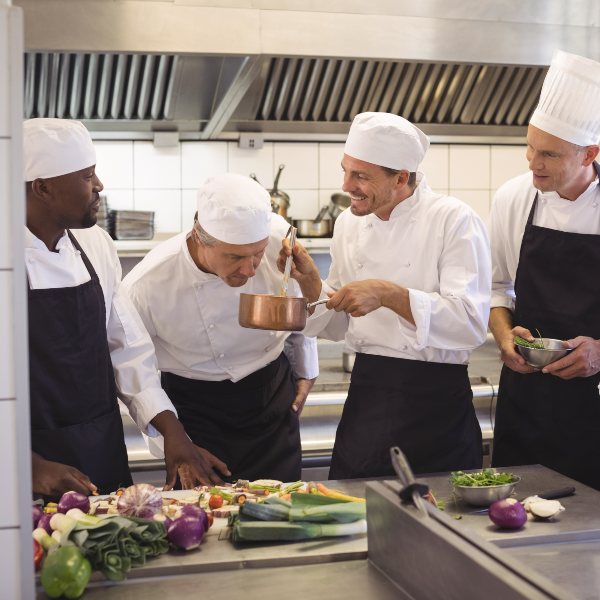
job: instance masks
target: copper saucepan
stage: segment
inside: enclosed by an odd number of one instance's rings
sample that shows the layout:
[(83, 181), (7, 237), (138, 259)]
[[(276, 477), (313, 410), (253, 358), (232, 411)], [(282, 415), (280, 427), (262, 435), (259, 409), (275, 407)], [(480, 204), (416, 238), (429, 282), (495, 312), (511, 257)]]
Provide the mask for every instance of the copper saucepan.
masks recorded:
[(309, 308), (325, 303), (329, 300), (325, 299), (310, 303), (305, 297), (294, 297), (265, 294), (245, 294), (240, 294), (239, 314), (238, 321), (242, 327), (266, 330), (291, 331), (301, 331), (305, 327)]

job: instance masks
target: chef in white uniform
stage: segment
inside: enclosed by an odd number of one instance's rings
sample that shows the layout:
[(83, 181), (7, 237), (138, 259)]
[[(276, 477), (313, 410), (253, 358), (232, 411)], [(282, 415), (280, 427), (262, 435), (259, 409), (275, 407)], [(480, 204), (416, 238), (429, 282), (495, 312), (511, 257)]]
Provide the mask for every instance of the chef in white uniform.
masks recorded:
[[(490, 326), (500, 349), (504, 365), (500, 380), (494, 443), (493, 464), (501, 466), (540, 463), (600, 490), (600, 399), (598, 391), (600, 375), (600, 194), (598, 158), (600, 138), (600, 63), (583, 57), (559, 51), (555, 55), (543, 85), (539, 103), (528, 126), (526, 155), (530, 171), (505, 183), (495, 195), (491, 217), (493, 280)], [(564, 340), (564, 345), (572, 350), (567, 356), (539, 370), (527, 365), (514, 346), (515, 334), (532, 341), (537, 329), (543, 337)]]
[(209, 481), (212, 467), (186, 436), (173, 407), (160, 385), (152, 343), (135, 309), (120, 287), (121, 269), (114, 245), (108, 234), (95, 225), (102, 185), (95, 171), (96, 156), (90, 135), (79, 121), (39, 118), (24, 122), (24, 163), (27, 204), (27, 217), (25, 259), (28, 288), (30, 396), (33, 492), (52, 499), (69, 490), (108, 493), (131, 482), (117, 395), (124, 402), (138, 427), (149, 436), (165, 435), (167, 487), (174, 485), (178, 467), (186, 463), (195, 477)]
[[(283, 281), (276, 264), (281, 243), (290, 226), (282, 217), (272, 213), (269, 193), (249, 177), (229, 174), (210, 179), (198, 191), (197, 215), (191, 230), (180, 234), (154, 248), (124, 279), (124, 283), (154, 342), (163, 386), (176, 407), (184, 427), (194, 443), (219, 457), (228, 467), (234, 479), (268, 478), (290, 481), (300, 478), (301, 460), (299, 416), (309, 391), (318, 373), (316, 341), (298, 333), (245, 329), (238, 324), (239, 294), (278, 294)], [(289, 295), (299, 295), (298, 284), (291, 282)]]
[[(343, 190), (351, 196), (351, 207), (337, 219), (331, 247), (332, 265), (324, 283), (307, 253), (300, 245), (294, 250), (295, 264), (291, 275), (299, 281), (305, 296), (311, 301), (330, 297), (327, 304), (317, 307), (303, 332), (345, 342), (356, 354), (349, 392), (337, 432), (330, 474), (331, 479), (382, 476), (393, 473), (388, 449), (399, 445), (416, 473), (482, 467), (481, 431), (473, 408), (467, 365), (471, 351), (485, 340), (489, 307), (491, 273), (489, 245), (485, 227), (474, 211), (460, 200), (432, 192), (418, 168), (430, 143), (419, 129), (401, 117), (385, 113), (361, 113), (354, 118), (342, 157)], [(286, 245), (280, 254), (280, 269), (290, 248)]]

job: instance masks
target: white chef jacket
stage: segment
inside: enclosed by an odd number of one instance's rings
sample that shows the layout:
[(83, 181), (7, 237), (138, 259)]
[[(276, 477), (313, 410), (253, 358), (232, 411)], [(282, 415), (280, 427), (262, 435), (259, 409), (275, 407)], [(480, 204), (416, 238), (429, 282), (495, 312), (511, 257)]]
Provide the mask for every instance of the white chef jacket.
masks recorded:
[[(500, 187), (494, 196), (491, 214), (491, 237), (493, 272), (492, 294), (491, 307), (505, 307), (514, 311), (515, 301), (514, 285), (519, 259), (522, 240), (527, 220), (537, 191), (532, 184), (532, 173), (529, 172), (510, 180)], [(600, 188), (597, 177), (575, 201), (564, 200), (557, 192), (539, 192), (538, 201), (532, 225), (560, 231), (584, 234), (600, 234)], [(599, 274), (590, 274), (591, 278)]]
[[(198, 268), (190, 255), (187, 245), (188, 232), (184, 232), (162, 243), (151, 251), (125, 278), (123, 282), (155, 345), (159, 369), (185, 378), (209, 381), (231, 380), (235, 382), (259, 370), (277, 358), (284, 349), (296, 377), (311, 379), (318, 376), (318, 359), (315, 339), (296, 333), (243, 328), (238, 324), (239, 297), (241, 293), (256, 294), (278, 294), (282, 283), (282, 273), (277, 270), (276, 261), (289, 225), (283, 218), (273, 214), (269, 243), (255, 275), (240, 287), (231, 287), (214, 274), (206, 273)], [(289, 296), (301, 296), (297, 282), (290, 280), (288, 291)]]
[[(158, 432), (150, 423), (151, 419), (164, 410), (176, 411), (160, 384), (153, 345), (136, 310), (120, 286), (121, 268), (114, 244), (108, 234), (98, 226), (85, 229), (75, 229), (71, 231), (96, 271), (105, 297), (107, 340), (115, 376), (118, 396), (127, 407), (131, 416), (141, 430), (151, 437), (158, 436)], [(81, 285), (91, 279), (79, 251), (75, 249), (66, 232), (57, 243), (57, 253), (52, 251), (26, 227), (25, 236), (25, 262), (30, 289), (39, 289), (71, 287)]]
[(489, 241), (484, 223), (469, 206), (455, 198), (434, 193), (422, 175), (418, 173), (418, 184), (413, 195), (396, 206), (387, 222), (372, 214), (358, 217), (347, 210), (337, 219), (331, 246), (332, 267), (322, 289), (321, 298), (351, 282), (369, 279), (383, 279), (408, 288), (415, 326), (388, 308), (380, 308), (362, 317), (353, 317), (317, 306), (304, 331), (307, 335), (319, 334), (330, 339), (345, 339), (348, 347), (357, 352), (430, 362), (466, 364), (472, 350), (482, 344), (486, 337), (489, 311), (491, 272)]

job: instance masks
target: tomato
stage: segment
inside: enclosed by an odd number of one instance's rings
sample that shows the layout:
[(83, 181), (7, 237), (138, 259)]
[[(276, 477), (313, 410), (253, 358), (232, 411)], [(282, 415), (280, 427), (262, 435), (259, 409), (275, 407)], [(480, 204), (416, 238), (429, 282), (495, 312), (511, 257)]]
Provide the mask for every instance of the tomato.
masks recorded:
[(43, 549), (41, 545), (37, 540), (33, 539), (33, 550), (34, 566), (37, 571), (41, 566), (44, 555)]
[(214, 494), (210, 496), (210, 497), (208, 505), (212, 510), (220, 508), (223, 504), (223, 497), (217, 494)]

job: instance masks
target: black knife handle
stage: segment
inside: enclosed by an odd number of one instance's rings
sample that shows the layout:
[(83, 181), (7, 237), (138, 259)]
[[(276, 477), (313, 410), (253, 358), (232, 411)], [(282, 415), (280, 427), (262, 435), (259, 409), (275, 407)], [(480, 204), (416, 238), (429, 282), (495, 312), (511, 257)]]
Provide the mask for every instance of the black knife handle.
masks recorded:
[(538, 494), (538, 496), (544, 499), (549, 500), (566, 497), (575, 494), (575, 487), (571, 486), (553, 490)]

